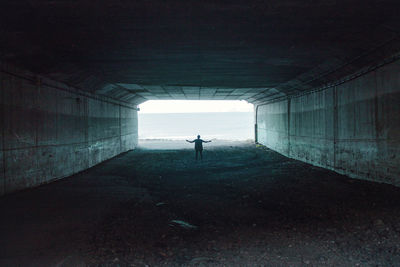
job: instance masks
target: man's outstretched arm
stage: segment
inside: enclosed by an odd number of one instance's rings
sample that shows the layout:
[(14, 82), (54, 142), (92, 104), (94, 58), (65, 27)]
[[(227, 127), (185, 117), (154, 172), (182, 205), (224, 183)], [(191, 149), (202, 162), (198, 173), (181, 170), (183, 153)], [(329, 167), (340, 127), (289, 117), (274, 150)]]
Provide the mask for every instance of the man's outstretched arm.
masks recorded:
[(185, 140), (187, 141), (185, 142), (193, 143), (194, 141)]
[(210, 143), (212, 141), (210, 140), (208, 141), (204, 141), (204, 143)]

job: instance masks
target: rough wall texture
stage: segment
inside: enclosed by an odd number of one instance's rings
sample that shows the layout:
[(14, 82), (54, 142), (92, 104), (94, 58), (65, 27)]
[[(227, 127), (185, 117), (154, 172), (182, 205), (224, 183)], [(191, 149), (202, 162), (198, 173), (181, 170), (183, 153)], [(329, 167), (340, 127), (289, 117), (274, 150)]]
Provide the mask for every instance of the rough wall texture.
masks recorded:
[(288, 101), (283, 101), (270, 104), (271, 105), (260, 106), (257, 112), (258, 142), (259, 142), (283, 154), (287, 155), (289, 146), (288, 129)]
[(9, 66), (2, 64), (0, 75), (0, 101), (1, 105), (0, 114), (1, 137), (0, 152), (0, 195), (35, 186), (65, 177), (88, 168), (121, 153), (134, 148), (137, 144), (137, 112), (135, 107), (131, 107), (107, 98), (89, 94), (56, 82), (21, 71)]
[(287, 156), (337, 171), (352, 177), (400, 185), (400, 61), (396, 61), (342, 84), (322, 90), (283, 101), (260, 106), (257, 107), (258, 142)]

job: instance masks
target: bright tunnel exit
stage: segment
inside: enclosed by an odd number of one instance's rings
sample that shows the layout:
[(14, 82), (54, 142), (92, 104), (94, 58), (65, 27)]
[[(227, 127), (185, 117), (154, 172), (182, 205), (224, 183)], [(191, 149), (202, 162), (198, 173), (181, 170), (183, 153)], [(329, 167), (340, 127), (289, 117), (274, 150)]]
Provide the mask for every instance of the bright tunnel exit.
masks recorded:
[(198, 135), (207, 140), (229, 140), (233, 141), (246, 140), (254, 140), (254, 126), (253, 105), (244, 101), (204, 100), (152, 100), (144, 103), (139, 106), (140, 110), (138, 120), (139, 128), (139, 141), (159, 139), (157, 140), (177, 140), (194, 139)]

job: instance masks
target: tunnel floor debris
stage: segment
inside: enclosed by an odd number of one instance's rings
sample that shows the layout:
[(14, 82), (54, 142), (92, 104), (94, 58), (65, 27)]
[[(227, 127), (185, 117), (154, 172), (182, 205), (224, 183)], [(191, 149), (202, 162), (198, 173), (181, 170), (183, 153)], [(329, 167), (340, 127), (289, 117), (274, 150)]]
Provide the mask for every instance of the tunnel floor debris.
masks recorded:
[(45, 266), (238, 266), (393, 266), (400, 265), (400, 188), (388, 185), (356, 180), (285, 157), (264, 147), (245, 142), (239, 142), (234, 145), (216, 146), (205, 148), (203, 161), (195, 161), (192, 149), (172, 150), (140, 149), (126, 153), (79, 174), (48, 185), (6, 196), (0, 199), (0, 207), (4, 216), (0, 223), (0, 265)]

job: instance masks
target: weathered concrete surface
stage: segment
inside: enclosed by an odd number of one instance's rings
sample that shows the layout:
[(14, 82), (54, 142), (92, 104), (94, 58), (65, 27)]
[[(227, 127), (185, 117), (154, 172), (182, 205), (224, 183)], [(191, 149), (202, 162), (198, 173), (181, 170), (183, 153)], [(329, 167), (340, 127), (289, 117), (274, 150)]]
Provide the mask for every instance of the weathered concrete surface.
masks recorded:
[(0, 166), (1, 170), (0, 179), (0, 195), (35, 186), (79, 172), (123, 152), (134, 148), (137, 144), (137, 112), (135, 107), (103, 97), (95, 96), (47, 79), (14, 68), (3, 64), (0, 71), (1, 89), (1, 108), (0, 119), (1, 123)]
[(328, 89), (313, 94), (309, 94), (302, 97), (292, 98), (290, 101), (291, 105), (290, 110), (290, 147), (289, 154), (298, 159), (304, 159), (307, 161), (319, 166), (334, 167), (333, 144), (333, 111), (334, 93), (332, 89)]
[(288, 101), (283, 101), (281, 102), (277, 102), (270, 105), (259, 106), (257, 111), (258, 139), (259, 142), (283, 154), (288, 154), (288, 147), (289, 143), (288, 134)]
[[(0, 116), (0, 195), (2, 195), (4, 194), (5, 180), (5, 175), (3, 149), (3, 144), (4, 138), (3, 140), (4, 126), (4, 117), (2, 116)], [(5, 113), (3, 112), (4, 108), (4, 105), (2, 105), (4, 92), (2, 89), (3, 88), (2, 83), (2, 79), (0, 79), (0, 112)]]
[[(362, 69), (368, 68), (399, 54), (400, 5), (398, 0), (326, 0), (226, 1), (204, 0), (69, 1), (27, 1), (3, 0), (0, 9), (0, 60), (78, 88), (82, 91), (84, 97), (77, 97), (74, 90), (55, 91), (36, 80), (33, 75), (24, 73), (35, 82), (28, 84), (19, 79), (5, 77), (2, 86), (9, 89), (1, 93), (7, 108), (3, 107), (2, 160), (0, 168), (6, 168), (1, 175), (0, 192), (7, 190), (7, 184), (15, 189), (42, 183), (53, 177), (67, 175), (94, 165), (135, 145), (136, 127), (134, 113), (119, 104), (123, 102), (135, 105), (154, 99), (214, 99), (245, 100), (257, 105), (275, 101), (284, 101), (259, 108), (259, 141), (284, 154), (358, 177), (390, 182), (398, 175), (397, 158), (398, 128), (399, 121), (390, 106), (398, 105), (397, 72), (386, 67), (356, 80), (319, 93), (305, 94), (343, 79)], [(20, 158), (26, 158), (24, 165), (13, 168)], [(22, 177), (28, 174), (38, 180), (25, 181)], [(89, 97), (97, 94), (108, 98)], [(38, 166), (53, 166), (41, 170)], [(66, 161), (65, 166), (56, 163)]]
[(0, 59), (85, 90), (106, 95), (136, 104), (153, 99), (244, 99), (257, 104), (274, 99), (282, 94), (291, 95), (310, 90), (341, 78), (363, 67), (368, 66), (400, 50), (400, 39), (397, 31), (400, 27), (399, 0), (306, 0), (302, 1), (286, 0), (261, 1), (257, 0), (240, 1), (190, 0), (150, 0), (120, 1), (100, 0), (94, 1), (2, 0), (0, 10)]
[(396, 61), (357, 78), (327, 89), (296, 97), (284, 101), (273, 103), (258, 107), (257, 121), (258, 125), (258, 142), (263, 144), (287, 156), (320, 166), (335, 170), (353, 177), (400, 185), (400, 115), (400, 61)]

